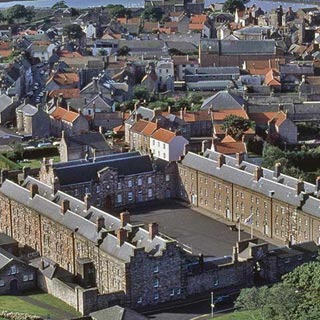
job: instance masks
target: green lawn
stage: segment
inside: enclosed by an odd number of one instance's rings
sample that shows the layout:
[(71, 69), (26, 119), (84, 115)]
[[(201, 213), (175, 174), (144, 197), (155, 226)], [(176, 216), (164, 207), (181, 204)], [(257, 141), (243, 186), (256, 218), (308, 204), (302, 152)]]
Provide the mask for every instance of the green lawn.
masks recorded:
[(243, 311), (239, 312), (239, 311), (237, 312), (230, 313), (220, 316), (222, 317), (216, 317), (212, 319), (217, 320), (249, 320), (253, 318), (250, 318), (250, 312), (248, 311)]
[(46, 315), (48, 314), (48, 310), (42, 308), (26, 302), (22, 300), (17, 296), (9, 296), (3, 295), (1, 296), (0, 297), (0, 310), (10, 311), (17, 312), (32, 314), (39, 315)]
[(69, 318), (81, 315), (73, 308), (65, 303), (61, 300), (56, 298), (49, 294), (45, 293), (41, 291), (30, 292), (30, 293), (19, 296), (10, 296), (4, 295), (0, 296), (0, 310), (10, 311), (30, 314), (42, 316), (46, 318), (49, 314), (52, 319), (60, 319), (64, 318), (64, 314), (67, 313), (71, 316)]
[[(36, 168), (40, 168), (43, 158), (40, 158), (36, 159), (29, 159), (29, 161), (25, 162), (21, 162), (17, 164), (22, 168), (25, 167), (28, 167), (32, 169)], [(55, 161), (53, 162), (59, 162), (60, 160), (60, 156), (49, 157)]]

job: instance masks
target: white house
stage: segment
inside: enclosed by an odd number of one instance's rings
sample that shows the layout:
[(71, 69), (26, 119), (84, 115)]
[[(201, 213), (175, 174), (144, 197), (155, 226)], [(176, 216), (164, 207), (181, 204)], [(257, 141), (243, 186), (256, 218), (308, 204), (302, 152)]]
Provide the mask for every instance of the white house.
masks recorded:
[(89, 22), (89, 23), (83, 26), (82, 25), (83, 30), (85, 33), (87, 38), (93, 39), (91, 38), (96, 38), (96, 26)]
[(164, 58), (157, 62), (155, 70), (156, 74), (158, 78), (160, 89), (168, 89), (166, 88), (167, 84), (167, 79), (171, 77), (172, 78), (174, 78), (174, 64), (170, 57), (165, 59)]
[(153, 133), (150, 139), (150, 149), (152, 153), (155, 158), (159, 158), (168, 161), (176, 161), (180, 159), (184, 152), (185, 145), (189, 144), (188, 140), (179, 134), (162, 128), (160, 128)]

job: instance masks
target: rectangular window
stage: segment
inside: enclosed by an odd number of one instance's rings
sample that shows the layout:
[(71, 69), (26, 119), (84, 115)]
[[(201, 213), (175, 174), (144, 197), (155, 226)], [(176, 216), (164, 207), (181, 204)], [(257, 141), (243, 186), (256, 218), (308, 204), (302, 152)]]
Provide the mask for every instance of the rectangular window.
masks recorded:
[(166, 156), (166, 153), (163, 153), (163, 157), (165, 160)]
[(132, 180), (128, 180), (128, 187), (131, 188), (132, 186)]
[(163, 147), (165, 150), (166, 146), (165, 143), (163, 143)]
[(152, 183), (152, 177), (148, 177), (148, 181), (147, 179), (149, 185), (150, 184)]
[(170, 176), (168, 173), (165, 177), (165, 181), (168, 182), (170, 181)]
[(0, 287), (3, 287), (5, 285), (4, 280), (0, 280)]
[(159, 266), (154, 266), (153, 271), (153, 273), (158, 273), (159, 271)]
[(24, 282), (28, 281), (28, 275), (23, 275), (23, 282)]
[(148, 190), (148, 196), (150, 199), (153, 195), (152, 189), (150, 187)]
[(142, 297), (139, 297), (137, 300), (137, 304), (141, 304), (142, 302)]
[(142, 179), (140, 178), (138, 178), (138, 186), (141, 186), (142, 184)]
[(179, 288), (178, 287), (175, 291), (177, 295), (180, 295), (181, 293), (181, 289)]
[(159, 286), (159, 281), (156, 277), (156, 279), (154, 279), (154, 288), (158, 288)]
[(15, 275), (17, 273), (17, 269), (15, 265), (11, 266), (9, 271), (9, 275)]
[(156, 293), (154, 295), (154, 301), (160, 300), (159, 299), (159, 295), (160, 294)]
[(29, 273), (28, 279), (29, 281), (33, 281), (34, 280), (34, 276), (32, 272), (30, 275)]
[(174, 296), (174, 289), (170, 289), (170, 296)]
[(121, 187), (121, 183), (118, 183), (117, 186), (118, 190), (120, 190), (122, 186)]
[(101, 189), (101, 188), (98, 184), (96, 187), (96, 193), (100, 193)]
[(153, 140), (153, 145), (155, 145), (155, 140)]
[(123, 195), (119, 194), (117, 196), (117, 203), (122, 203), (122, 196)]
[(132, 201), (133, 199), (133, 193), (132, 192), (128, 192), (128, 201)]

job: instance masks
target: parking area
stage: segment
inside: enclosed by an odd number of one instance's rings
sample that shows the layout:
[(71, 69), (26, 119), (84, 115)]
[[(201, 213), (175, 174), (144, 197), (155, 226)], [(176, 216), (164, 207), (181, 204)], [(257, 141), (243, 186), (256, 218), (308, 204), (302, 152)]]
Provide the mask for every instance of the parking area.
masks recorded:
[[(232, 254), (232, 248), (238, 239), (238, 231), (233, 231), (224, 223), (215, 220), (199, 213), (179, 202), (168, 200), (169, 201), (154, 203), (136, 207), (129, 210), (131, 214), (131, 222), (136, 223), (143, 223), (146, 225), (152, 222), (157, 222), (159, 225), (159, 231), (183, 244), (194, 254), (202, 253), (206, 256), (223, 256)], [(248, 233), (241, 231), (241, 239), (247, 239), (251, 237)]]

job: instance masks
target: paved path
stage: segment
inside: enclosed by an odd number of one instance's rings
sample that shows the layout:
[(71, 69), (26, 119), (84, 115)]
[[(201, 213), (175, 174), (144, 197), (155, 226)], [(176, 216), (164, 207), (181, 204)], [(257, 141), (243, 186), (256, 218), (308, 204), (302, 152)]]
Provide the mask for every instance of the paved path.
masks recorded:
[(44, 319), (57, 320), (62, 320), (71, 319), (77, 317), (76, 313), (72, 313), (62, 310), (61, 310), (52, 305), (50, 305), (41, 301), (40, 301), (28, 296), (18, 296), (19, 299), (23, 300), (23, 301), (41, 308), (48, 310), (48, 316), (50, 316), (50, 318), (46, 318)]

